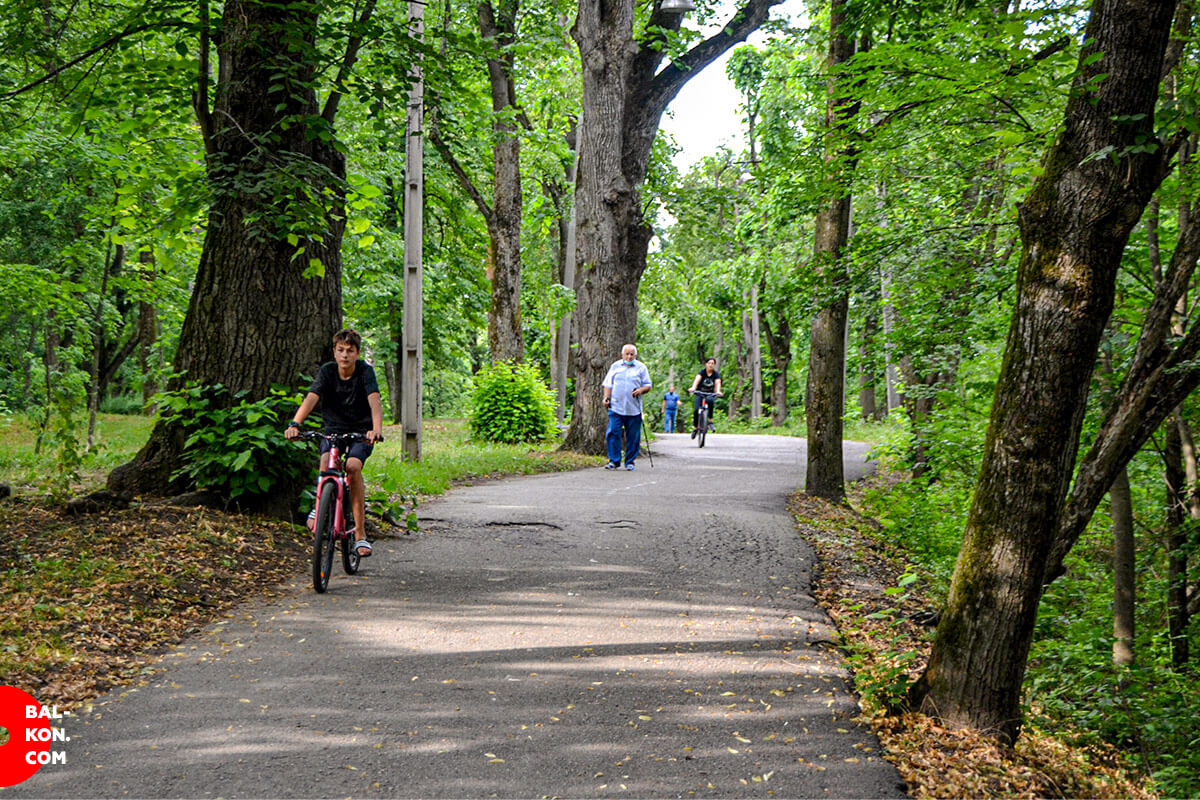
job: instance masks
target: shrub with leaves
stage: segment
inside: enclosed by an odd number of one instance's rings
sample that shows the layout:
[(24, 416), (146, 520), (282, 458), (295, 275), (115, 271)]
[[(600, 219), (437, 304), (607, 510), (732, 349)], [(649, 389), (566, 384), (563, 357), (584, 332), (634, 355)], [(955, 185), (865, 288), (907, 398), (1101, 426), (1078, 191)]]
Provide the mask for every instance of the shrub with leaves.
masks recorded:
[(303, 479), (311, 470), (313, 456), (309, 445), (287, 441), (280, 432), (300, 401), (299, 395), (282, 389), (274, 389), (264, 398), (253, 402), (245, 400), (245, 391), (231, 397), (222, 385), (200, 386), (192, 384), (178, 390), (160, 395), (157, 400), (162, 420), (181, 426), (187, 436), (184, 449), (185, 465), (173, 477), (185, 476), (199, 488), (215, 492), (228, 499), (269, 494), (279, 485)]
[(472, 437), (479, 440), (503, 443), (532, 442), (551, 438), (556, 435), (555, 401), (536, 371), (528, 365), (499, 362), (481, 371), (475, 376), (471, 411), (469, 420)]

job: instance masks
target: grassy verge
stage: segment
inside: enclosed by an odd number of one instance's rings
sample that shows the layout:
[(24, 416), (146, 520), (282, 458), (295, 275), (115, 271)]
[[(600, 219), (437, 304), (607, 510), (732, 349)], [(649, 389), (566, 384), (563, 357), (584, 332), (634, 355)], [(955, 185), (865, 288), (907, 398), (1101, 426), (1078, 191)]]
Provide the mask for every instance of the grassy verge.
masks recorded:
[[(21, 687), (42, 701), (69, 710), (79, 708), (113, 686), (135, 682), (172, 646), (246, 600), (278, 593), (285, 581), (302, 580), (308, 566), (310, 535), (305, 528), (276, 520), (202, 509), (147, 505), (119, 511), (71, 515), (44, 496), (42, 477), (54, 455), (50, 449), (35, 452), (36, 429), (23, 419), (0, 420), (0, 433), (6, 446), (0, 460), (0, 482), (12, 486), (15, 496), (0, 502), (0, 526), (7, 540), (0, 556), (0, 681)], [(470, 442), (462, 420), (430, 420), (424, 429), (422, 463), (404, 462), (399, 431), (394, 430), (368, 463), (368, 485), (387, 481), (405, 494), (436, 495), (457, 483), (509, 475), (564, 470), (597, 464), (600, 459), (556, 451), (554, 445), (500, 446)], [(71, 489), (80, 494), (101, 488), (109, 469), (130, 459), (144, 442), (151, 423), (146, 418), (103, 415), (97, 430), (97, 446), (79, 463)]]
[(454, 485), (490, 478), (560, 471), (599, 465), (600, 458), (559, 450), (556, 444), (528, 445), (509, 445), (470, 441), (466, 419), (438, 419), (425, 422), (422, 433), (422, 458), (419, 463), (404, 460), (402, 432), (398, 427), (385, 429), (385, 442), (377, 447), (364, 469), (365, 478), (370, 483), (394, 485), (397, 492), (425, 496), (441, 494)]

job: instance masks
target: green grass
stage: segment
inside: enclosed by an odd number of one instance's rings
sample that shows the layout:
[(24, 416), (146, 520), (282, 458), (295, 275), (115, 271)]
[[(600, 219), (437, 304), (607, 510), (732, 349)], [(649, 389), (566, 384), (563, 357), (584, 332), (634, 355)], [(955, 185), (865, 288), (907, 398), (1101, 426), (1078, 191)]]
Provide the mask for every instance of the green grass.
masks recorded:
[[(37, 449), (38, 420), (21, 415), (0, 416), (0, 483), (8, 484), (19, 490), (40, 485), (57, 457), (59, 449), (49, 440), (45, 441), (39, 453)], [(98, 414), (94, 445), (84, 456), (80, 468), (80, 485), (76, 488), (90, 491), (102, 486), (109, 471), (130, 459), (145, 442), (152, 426), (152, 420), (148, 417), (137, 415)], [(75, 434), (81, 451), (87, 439), (86, 418), (81, 418), (79, 427)]]
[(600, 464), (600, 458), (558, 450), (558, 442), (534, 444), (495, 444), (470, 440), (466, 419), (436, 419), (425, 421), (422, 433), (422, 460), (418, 462), (405, 461), (403, 455), (403, 440), (399, 428), (386, 430), (387, 440), (376, 448), (364, 471), (368, 483), (375, 484), (387, 481), (394, 484), (396, 493), (426, 496), (441, 494), (453, 485), (486, 478), (570, 470)]
[[(378, 485), (386, 479), (400, 494), (425, 496), (440, 494), (455, 484), (485, 478), (568, 470), (597, 465), (601, 459), (558, 450), (558, 442), (512, 445), (493, 444), (471, 441), (465, 419), (431, 419), (424, 421), (421, 462), (406, 462), (403, 457), (403, 440), (399, 427), (387, 429), (387, 440), (376, 448), (366, 467), (367, 483)], [(77, 491), (85, 493), (102, 487), (109, 471), (132, 458), (144, 444), (154, 423), (151, 418), (139, 415), (102, 414), (98, 416), (95, 447), (83, 457)], [(48, 447), (35, 454), (36, 421), (17, 416), (0, 419), (0, 483), (8, 483), (16, 489), (38, 491), (39, 481), (55, 455)], [(86, 428), (77, 432), (81, 444), (86, 438)]]
[[(774, 427), (767, 418), (752, 421), (742, 420), (731, 420), (719, 413), (714, 421), (720, 432), (790, 436), (803, 438), (807, 435), (806, 420), (802, 415), (791, 415), (782, 427)], [(844, 422), (843, 438), (848, 441), (864, 442), (870, 444), (879, 444), (892, 440), (900, 424), (890, 419), (880, 422), (868, 422), (855, 417)]]

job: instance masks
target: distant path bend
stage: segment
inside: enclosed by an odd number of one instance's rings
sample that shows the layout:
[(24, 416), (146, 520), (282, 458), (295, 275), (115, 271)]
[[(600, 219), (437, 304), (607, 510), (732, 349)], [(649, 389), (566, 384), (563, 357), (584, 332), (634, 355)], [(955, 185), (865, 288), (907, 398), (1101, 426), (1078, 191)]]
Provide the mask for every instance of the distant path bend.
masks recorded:
[[(421, 533), (380, 542), (358, 577), (335, 574), (327, 595), (314, 595), (299, 566), (294, 592), (280, 601), (250, 606), (175, 650), (147, 686), (103, 697), (89, 716), (65, 719), (67, 764), (45, 767), (27, 783), (0, 792), (0, 797), (575, 797), (905, 797), (902, 781), (866, 728), (852, 721), (858, 712), (828, 618), (812, 599), (813, 554), (786, 511), (786, 496), (804, 483), (803, 439), (717, 434), (701, 450), (686, 435), (660, 436), (634, 472), (590, 470), (496, 481), (456, 489), (423, 508)], [(863, 475), (865, 445), (846, 444), (847, 479)]]

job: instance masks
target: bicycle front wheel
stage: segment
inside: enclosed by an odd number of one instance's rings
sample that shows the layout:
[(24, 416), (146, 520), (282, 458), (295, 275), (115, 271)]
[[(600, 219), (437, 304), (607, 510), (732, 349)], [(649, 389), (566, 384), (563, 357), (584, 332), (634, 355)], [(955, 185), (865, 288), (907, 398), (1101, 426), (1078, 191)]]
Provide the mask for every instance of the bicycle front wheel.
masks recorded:
[(708, 416), (708, 412), (706, 408), (702, 407), (698, 413), (698, 432), (697, 436), (698, 444), (700, 448), (704, 447), (709, 424)]
[(324, 593), (327, 588), (332, 568), (335, 543), (334, 521), (335, 517), (337, 486), (330, 480), (322, 484), (313, 542), (312, 568), (313, 586), (316, 593)]

